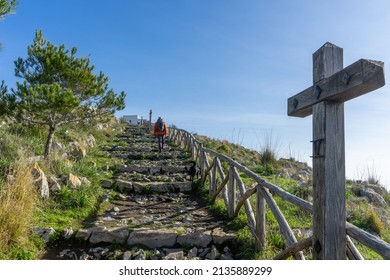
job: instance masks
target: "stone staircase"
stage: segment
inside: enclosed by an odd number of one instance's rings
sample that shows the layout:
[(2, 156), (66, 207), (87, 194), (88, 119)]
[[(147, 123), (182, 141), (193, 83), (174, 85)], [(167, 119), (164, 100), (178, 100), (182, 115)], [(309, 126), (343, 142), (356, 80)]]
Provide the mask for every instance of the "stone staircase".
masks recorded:
[[(234, 232), (227, 232), (223, 230), (224, 218), (217, 216), (209, 210), (205, 204), (192, 189), (192, 182), (185, 168), (191, 166), (191, 160), (188, 154), (171, 143), (167, 143), (162, 154), (158, 152), (157, 145), (150, 136), (146, 127), (129, 125), (122, 134), (117, 135), (117, 145), (103, 148), (112, 156), (122, 159), (123, 164), (115, 167), (113, 181), (104, 180), (101, 185), (108, 191), (103, 204), (105, 211), (100, 211), (98, 215), (89, 221), (85, 228), (78, 230), (72, 243), (57, 249), (51, 258), (62, 259), (210, 259), (234, 259), (234, 253), (230, 251), (230, 243), (235, 237)], [(77, 241), (79, 246), (74, 246)]]

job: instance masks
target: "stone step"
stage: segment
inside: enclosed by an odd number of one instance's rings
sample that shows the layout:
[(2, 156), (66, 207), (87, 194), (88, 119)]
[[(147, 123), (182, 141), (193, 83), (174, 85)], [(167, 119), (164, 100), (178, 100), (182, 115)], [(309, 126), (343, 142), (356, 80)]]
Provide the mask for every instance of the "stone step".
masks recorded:
[[(122, 159), (122, 164), (111, 168), (114, 172), (112, 180), (105, 180), (101, 182), (107, 193), (104, 204), (105, 211), (97, 213), (94, 218), (85, 223), (85, 228), (78, 230), (74, 237), (84, 242), (82, 248), (66, 249), (58, 254), (63, 259), (234, 259), (233, 255), (226, 246), (235, 238), (235, 233), (224, 231), (223, 227), (224, 223), (223, 218), (215, 215), (192, 189), (192, 183), (185, 168), (189, 168), (192, 164), (188, 153), (184, 152), (181, 147), (172, 146), (167, 140), (163, 153), (158, 153), (156, 145), (146, 127), (128, 126), (123, 133), (117, 135), (115, 142), (120, 144), (102, 148), (112, 156)], [(106, 248), (100, 246), (113, 246)], [(117, 192), (122, 190), (126, 192)]]
[(146, 183), (151, 182), (163, 182), (167, 183), (178, 182), (187, 182), (191, 181), (191, 176), (185, 173), (174, 173), (160, 174), (160, 173), (149, 175), (150, 174), (145, 174), (133, 172), (134, 173), (129, 173), (123, 172), (125, 173), (118, 173), (114, 175), (115, 179), (119, 179), (127, 181), (144, 182)]
[(139, 194), (134, 193), (127, 195), (120, 195), (114, 202), (111, 209), (104, 213), (100, 214), (90, 228), (82, 229), (77, 232), (76, 237), (93, 244), (106, 243), (119, 243), (129, 245), (142, 245), (152, 249), (154, 248), (184, 246), (196, 246), (199, 248), (205, 248), (212, 245), (219, 246), (224, 244), (235, 238), (235, 233), (224, 231), (222, 227), (224, 223), (223, 220), (216, 220), (216, 218), (204, 204), (202, 201), (195, 200), (197, 197), (195, 193), (190, 193), (186, 194), (180, 193), (154, 194)]
[(130, 245), (142, 245), (151, 249), (156, 249), (165, 247), (184, 246), (194, 246), (202, 248), (207, 248), (210, 244), (218, 245), (222, 245), (235, 238), (235, 233), (226, 233), (220, 228), (209, 230), (199, 229), (195, 231), (181, 228), (138, 228), (130, 231), (127, 227), (98, 227), (100, 226), (84, 229), (80, 229), (75, 236), (77, 239), (87, 241), (91, 244), (110, 243), (116, 243)]
[(128, 191), (140, 193), (145, 192), (161, 193), (180, 192), (188, 192), (192, 190), (192, 182), (189, 181), (185, 182), (145, 182), (129, 181), (121, 179), (116, 179), (115, 186), (124, 188)]
[(160, 153), (156, 152), (145, 153), (139, 152), (133, 152), (127, 153), (125, 157), (119, 156), (122, 158), (126, 158), (130, 160), (144, 160), (157, 161), (169, 159), (186, 159), (187, 155), (177, 151), (171, 152), (172, 151), (167, 152), (163, 151), (164, 152)]
[(139, 136), (141, 137), (131, 138), (127, 137), (123, 137), (115, 139), (114, 138), (114, 142), (125, 142), (129, 144), (137, 144), (150, 143), (154, 143), (154, 137), (146, 136)]
[(125, 165), (121, 165), (117, 166), (118, 172), (126, 173), (130, 173), (134, 172), (143, 174), (154, 175), (162, 175), (168, 173), (187, 173), (186, 168), (190, 168), (190, 162), (186, 161), (175, 162), (175, 165), (169, 165), (159, 162), (152, 162), (148, 161), (150, 162), (136, 163)]
[(234, 256), (230, 251), (229, 247), (225, 246), (218, 248), (214, 244), (206, 248), (199, 248), (195, 246), (191, 248), (183, 248), (179, 247), (173, 248), (167, 248), (141, 249), (137, 246), (131, 246), (131, 248), (118, 249), (118, 246), (114, 245), (110, 245), (106, 246), (97, 244), (97, 245), (93, 247), (73, 250), (75, 249), (73, 248), (62, 249), (54, 259), (65, 260), (233, 260)]

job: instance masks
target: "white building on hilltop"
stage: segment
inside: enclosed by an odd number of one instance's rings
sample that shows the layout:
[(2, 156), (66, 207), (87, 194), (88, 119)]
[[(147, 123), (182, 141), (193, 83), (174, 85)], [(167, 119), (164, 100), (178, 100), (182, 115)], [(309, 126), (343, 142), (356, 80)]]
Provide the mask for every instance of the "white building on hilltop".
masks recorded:
[(129, 122), (130, 124), (135, 125), (139, 125), (143, 122), (143, 118), (137, 115), (125, 115), (121, 118)]

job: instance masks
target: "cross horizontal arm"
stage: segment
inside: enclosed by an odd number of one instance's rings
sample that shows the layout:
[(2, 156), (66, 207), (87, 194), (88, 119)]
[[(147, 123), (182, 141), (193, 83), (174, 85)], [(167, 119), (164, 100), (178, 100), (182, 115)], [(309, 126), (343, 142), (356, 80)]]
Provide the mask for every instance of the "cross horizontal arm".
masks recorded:
[(385, 85), (384, 70), (384, 63), (380, 61), (376, 61), (364, 59), (361, 59), (336, 73), (328, 78), (321, 80), (312, 86), (293, 96), (288, 99), (288, 116), (305, 117), (312, 114), (312, 106), (322, 101), (333, 101), (344, 102), (379, 88)]

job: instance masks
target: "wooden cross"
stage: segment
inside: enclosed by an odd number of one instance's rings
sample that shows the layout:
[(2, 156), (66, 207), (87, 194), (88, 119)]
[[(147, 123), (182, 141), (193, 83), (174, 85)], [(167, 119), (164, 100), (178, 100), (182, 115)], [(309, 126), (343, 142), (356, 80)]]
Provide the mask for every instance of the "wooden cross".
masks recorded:
[(377, 89), (385, 85), (384, 72), (384, 62), (362, 59), (343, 69), (343, 49), (327, 42), (313, 54), (313, 85), (288, 99), (288, 116), (305, 117), (313, 114), (313, 216), (313, 259), (346, 259), (346, 231), (345, 226), (346, 222), (345, 189), (345, 153), (344, 130), (344, 102)]

